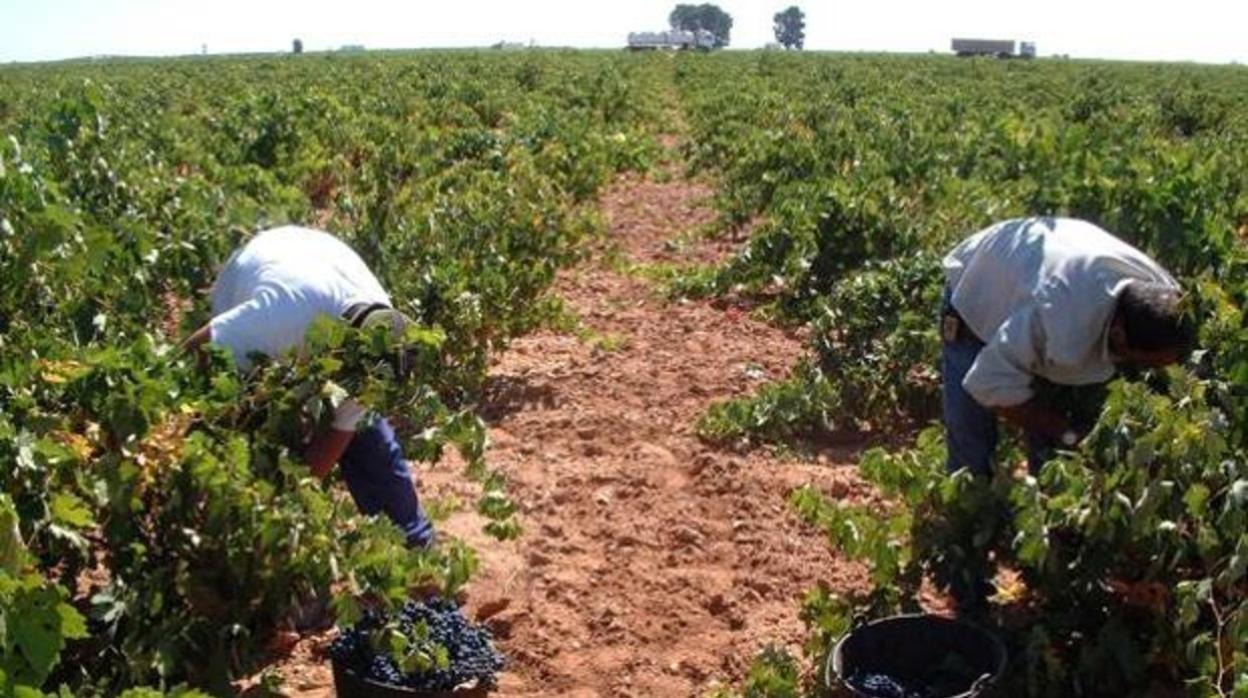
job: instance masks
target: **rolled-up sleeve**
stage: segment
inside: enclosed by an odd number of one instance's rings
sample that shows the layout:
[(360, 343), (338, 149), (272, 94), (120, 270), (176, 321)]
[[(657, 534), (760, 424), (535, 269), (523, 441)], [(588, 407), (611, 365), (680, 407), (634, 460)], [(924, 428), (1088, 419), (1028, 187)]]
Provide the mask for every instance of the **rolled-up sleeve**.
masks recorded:
[(963, 379), (963, 388), (979, 403), (989, 408), (1017, 406), (1033, 398), (1032, 379), (1045, 357), (1043, 328), (1033, 307), (1027, 305), (1008, 318), (998, 329), (981, 351)]
[(368, 414), (368, 410), (364, 406), (352, 399), (346, 399), (335, 410), (332, 426), (335, 430), (350, 432), (356, 431), (360, 423)]

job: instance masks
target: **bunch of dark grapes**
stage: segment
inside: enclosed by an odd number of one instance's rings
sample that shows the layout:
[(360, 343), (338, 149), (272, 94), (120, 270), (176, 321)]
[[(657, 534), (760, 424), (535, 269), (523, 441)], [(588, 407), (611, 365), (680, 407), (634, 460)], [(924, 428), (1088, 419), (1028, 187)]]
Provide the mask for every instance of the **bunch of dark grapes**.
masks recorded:
[(439, 645), (446, 650), (449, 661), (448, 666), (405, 675), (390, 656), (375, 651), (370, 641), (371, 632), (386, 625), (388, 618), (375, 611), (369, 611), (353, 628), (342, 628), (330, 648), (331, 657), (358, 676), (385, 684), (429, 691), (448, 691), (465, 684), (492, 687), (505, 662), (501, 654), (494, 648), (489, 630), (482, 625), (471, 623), (453, 601), (435, 597), (422, 602), (408, 601), (394, 619), (399, 630), (415, 643)]

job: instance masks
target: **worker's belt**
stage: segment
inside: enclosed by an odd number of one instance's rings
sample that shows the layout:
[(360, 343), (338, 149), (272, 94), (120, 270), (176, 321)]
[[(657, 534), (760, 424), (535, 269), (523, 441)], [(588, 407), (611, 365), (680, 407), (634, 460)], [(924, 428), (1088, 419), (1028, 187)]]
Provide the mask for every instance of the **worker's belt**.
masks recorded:
[(389, 308), (388, 304), (380, 303), (372, 303), (360, 302), (351, 304), (342, 312), (342, 317), (352, 328), (359, 329), (371, 313), (377, 310)]
[(969, 342), (984, 344), (969, 327), (961, 316), (951, 306), (946, 306), (942, 314), (941, 323), (941, 337), (946, 343)]

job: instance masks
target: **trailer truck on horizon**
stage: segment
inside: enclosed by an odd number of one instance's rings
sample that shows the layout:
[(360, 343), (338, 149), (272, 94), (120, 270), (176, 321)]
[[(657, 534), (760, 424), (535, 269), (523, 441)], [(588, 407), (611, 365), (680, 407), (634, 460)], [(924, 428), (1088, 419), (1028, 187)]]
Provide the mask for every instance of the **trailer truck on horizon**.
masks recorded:
[(1036, 54), (1035, 42), (1007, 40), (962, 38), (953, 38), (952, 43), (952, 51), (959, 56), (993, 56), (1001, 58), (1034, 58)]

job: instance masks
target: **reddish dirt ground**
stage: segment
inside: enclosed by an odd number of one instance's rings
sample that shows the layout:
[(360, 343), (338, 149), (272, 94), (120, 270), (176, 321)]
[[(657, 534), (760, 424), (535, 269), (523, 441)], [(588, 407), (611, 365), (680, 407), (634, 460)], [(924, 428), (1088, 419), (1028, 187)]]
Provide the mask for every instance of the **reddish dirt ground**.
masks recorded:
[[(494, 613), (489, 621), (510, 660), (498, 696), (689, 696), (740, 679), (757, 649), (770, 642), (798, 650), (804, 631), (797, 615), (802, 594), (820, 580), (840, 589), (866, 584), (863, 569), (832, 556), (820, 534), (801, 525), (785, 501), (792, 488), (809, 482), (845, 498), (869, 497), (869, 489), (856, 477), (852, 447), (825, 452), (814, 461), (785, 459), (759, 451), (738, 453), (706, 445), (692, 432), (696, 419), (712, 401), (747, 394), (764, 381), (782, 377), (804, 349), (801, 337), (756, 320), (738, 309), (661, 298), (653, 284), (621, 263), (704, 262), (725, 254), (731, 242), (698, 242), (688, 233), (713, 220), (707, 187), (677, 177), (666, 183), (625, 177), (603, 195), (601, 205), (610, 227), (607, 241), (587, 262), (563, 274), (556, 288), (587, 329), (574, 335), (544, 330), (516, 341), (495, 363), (484, 416), (490, 424), (490, 461), (508, 473), (513, 496), (521, 505), (526, 533), (516, 541), (498, 543), (480, 533), (482, 520), (467, 507), (442, 524), (441, 531), (470, 540), (482, 555), (482, 571), (469, 586), (469, 609)], [(302, 640), (281, 669), (289, 692), (308, 696), (332, 694), (332, 680), (322, 655), (326, 636)], [(420, 471), (422, 495), (474, 501), (474, 488), (445, 463)]]

